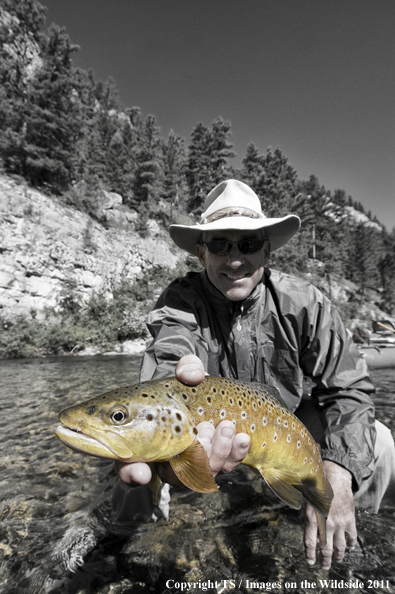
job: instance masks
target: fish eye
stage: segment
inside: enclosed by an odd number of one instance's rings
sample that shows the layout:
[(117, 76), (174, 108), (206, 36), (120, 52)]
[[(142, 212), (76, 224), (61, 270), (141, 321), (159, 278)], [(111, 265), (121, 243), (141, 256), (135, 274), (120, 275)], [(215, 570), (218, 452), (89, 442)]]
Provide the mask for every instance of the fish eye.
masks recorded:
[(127, 419), (128, 415), (127, 411), (119, 407), (116, 408), (110, 412), (109, 417), (112, 423), (116, 424), (117, 425), (121, 424)]

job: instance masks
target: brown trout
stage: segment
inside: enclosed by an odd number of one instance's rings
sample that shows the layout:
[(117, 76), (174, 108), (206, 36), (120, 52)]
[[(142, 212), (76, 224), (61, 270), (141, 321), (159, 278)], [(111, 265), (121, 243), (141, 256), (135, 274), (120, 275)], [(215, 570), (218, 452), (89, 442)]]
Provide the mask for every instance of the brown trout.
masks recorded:
[(276, 388), (256, 383), (250, 383), (209, 376), (198, 386), (187, 386), (173, 377), (140, 383), (111, 391), (62, 411), (58, 417), (62, 424), (56, 430), (57, 437), (68, 446), (80, 452), (124, 462), (145, 462), (151, 465), (153, 476), (150, 485), (154, 492), (158, 490), (160, 483), (153, 463), (168, 461), (180, 481), (192, 490), (204, 493), (216, 491), (218, 487), (213, 477), (205, 450), (197, 439), (197, 424), (207, 420), (215, 425), (226, 419), (234, 422), (237, 432), (245, 432), (250, 436), (251, 442), (248, 454), (243, 463), (258, 471), (272, 491), (293, 509), (300, 509), (303, 496), (316, 511), (321, 535), (326, 542), (326, 520), (333, 495), (331, 486), (324, 472), (319, 447), (301, 421), (287, 409)]

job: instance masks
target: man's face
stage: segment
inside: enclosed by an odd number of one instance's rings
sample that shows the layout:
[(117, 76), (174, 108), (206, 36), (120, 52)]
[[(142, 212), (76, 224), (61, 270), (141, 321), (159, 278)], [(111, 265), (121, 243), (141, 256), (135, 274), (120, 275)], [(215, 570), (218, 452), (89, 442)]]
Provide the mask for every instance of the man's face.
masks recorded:
[[(196, 250), (200, 261), (206, 270), (211, 283), (229, 300), (236, 301), (243, 300), (250, 295), (261, 279), (270, 254), (270, 242), (265, 242), (263, 248), (252, 254), (242, 254), (237, 245), (233, 245), (231, 251), (225, 256), (217, 255), (210, 252), (206, 245), (197, 245)], [(205, 233), (204, 238), (205, 244), (214, 239), (225, 239), (235, 243), (241, 240), (259, 237), (259, 231), (247, 231), (226, 230)]]

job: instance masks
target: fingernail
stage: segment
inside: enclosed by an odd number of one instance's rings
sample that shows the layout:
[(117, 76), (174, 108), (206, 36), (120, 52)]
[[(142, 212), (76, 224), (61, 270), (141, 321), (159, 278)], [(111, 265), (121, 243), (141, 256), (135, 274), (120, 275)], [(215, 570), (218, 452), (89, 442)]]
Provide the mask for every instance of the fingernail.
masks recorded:
[(213, 438), (214, 434), (214, 428), (212, 429), (208, 427), (206, 428), (204, 428), (199, 431), (199, 440), (203, 440), (211, 442)]
[(222, 437), (231, 438), (234, 436), (235, 430), (231, 427), (223, 427), (221, 430), (221, 435)]
[(312, 566), (313, 565), (315, 564), (315, 561), (310, 559), (307, 559), (307, 563)]

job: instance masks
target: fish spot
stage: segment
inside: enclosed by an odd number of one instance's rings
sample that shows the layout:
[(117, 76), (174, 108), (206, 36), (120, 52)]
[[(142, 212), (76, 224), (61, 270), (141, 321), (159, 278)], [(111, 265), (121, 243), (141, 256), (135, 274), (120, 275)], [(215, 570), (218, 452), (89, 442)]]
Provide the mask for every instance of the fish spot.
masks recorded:
[(292, 425), (292, 429), (295, 430), (295, 424), (293, 421)]
[(94, 405), (93, 405), (88, 408), (87, 414), (90, 415), (94, 414), (95, 410), (96, 412), (97, 407)]
[(210, 419), (209, 422), (210, 423), (214, 425), (214, 420), (212, 419)]
[(266, 447), (266, 443), (265, 441), (262, 445), (263, 449), (264, 448)]
[(288, 444), (289, 443), (291, 442), (291, 437), (288, 433), (287, 438), (286, 440)]
[(170, 384), (169, 383), (165, 383), (165, 387), (168, 388), (170, 387)]
[(299, 440), (297, 443), (297, 449), (300, 449), (301, 446), (301, 442)]
[(141, 396), (145, 398), (148, 397), (148, 394), (144, 393), (142, 393)]
[(285, 420), (283, 422), (284, 427), (288, 428), (288, 422), (289, 421)]
[(182, 430), (180, 426), (179, 425), (175, 425), (174, 430), (177, 434), (180, 434)]
[(193, 427), (193, 430), (192, 430), (194, 434), (194, 435), (198, 435), (198, 431), (196, 427)]
[(264, 416), (262, 421), (264, 426), (268, 425), (267, 424), (267, 418), (265, 417)]
[(154, 417), (153, 416), (152, 414), (148, 414), (146, 417), (146, 418), (148, 421), (152, 421)]
[(241, 400), (238, 400), (238, 405), (240, 408), (244, 405), (243, 404)]
[(197, 411), (200, 417), (201, 416), (202, 416), (204, 412), (204, 411), (203, 407), (199, 407), (197, 410)]
[(252, 424), (250, 429), (251, 429), (252, 434), (255, 430), (255, 424)]
[(304, 460), (304, 464), (308, 463), (307, 462), (307, 456)]
[(167, 417), (163, 416), (161, 417), (161, 421), (165, 423), (167, 421)]
[(212, 400), (210, 396), (207, 397), (207, 401), (210, 405), (212, 401)]
[(252, 405), (254, 410), (256, 410), (256, 404), (254, 401)]
[(221, 394), (224, 396), (225, 395), (225, 391), (223, 390), (221, 390)]
[(155, 395), (152, 395), (151, 393), (151, 398), (154, 399), (155, 399)]
[(281, 424), (281, 419), (279, 416), (277, 419), (277, 424)]
[(213, 387), (212, 390), (213, 393), (216, 393), (217, 391), (215, 387)]
[(231, 406), (232, 405), (233, 407), (234, 402), (233, 398), (229, 398), (229, 402)]
[(224, 419), (226, 416), (226, 411), (227, 410), (223, 409), (220, 411), (220, 415), (219, 415), (221, 419)]
[(302, 428), (301, 431), (301, 436), (304, 437), (304, 432)]
[(197, 392), (196, 388), (192, 388), (191, 390), (194, 394), (195, 393)]
[(262, 401), (260, 400), (258, 400), (258, 407), (262, 407)]
[(167, 394), (167, 397), (171, 399), (173, 399), (173, 396), (171, 394)]
[(278, 436), (276, 432), (275, 432), (273, 437), (273, 441), (276, 442), (277, 442), (278, 438)]
[(247, 413), (244, 411), (241, 412), (241, 417), (242, 419), (246, 419), (247, 417)]
[(311, 440), (309, 436), (308, 441), (308, 443), (311, 444)]
[(184, 393), (183, 392), (182, 397), (186, 402), (188, 400), (188, 396)]
[(179, 422), (180, 421), (182, 420), (182, 416), (178, 411), (176, 414), (176, 418)]

